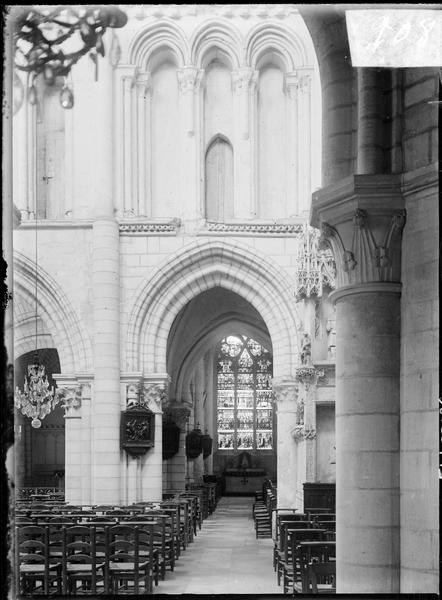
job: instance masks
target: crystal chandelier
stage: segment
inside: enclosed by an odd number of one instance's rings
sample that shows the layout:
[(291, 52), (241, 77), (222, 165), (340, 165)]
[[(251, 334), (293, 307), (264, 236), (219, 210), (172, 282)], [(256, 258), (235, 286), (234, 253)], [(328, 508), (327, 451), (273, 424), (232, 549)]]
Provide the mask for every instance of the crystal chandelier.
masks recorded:
[(31, 418), (31, 425), (35, 428), (41, 427), (41, 420), (54, 409), (60, 400), (58, 395), (50, 385), (46, 375), (44, 365), (40, 364), (38, 358), (38, 354), (36, 351), (35, 356), (35, 363), (28, 366), (28, 373), (25, 377), (23, 393), (16, 387), (15, 402), (16, 407), (21, 410), (22, 414)]
[[(53, 85), (57, 77), (64, 77), (64, 84), (60, 94), (60, 102), (64, 109), (72, 108), (74, 101), (73, 92), (67, 81), (72, 67), (83, 56), (88, 53), (95, 65), (96, 80), (98, 75), (98, 55), (105, 56), (103, 37), (108, 27), (113, 29), (123, 27), (127, 22), (127, 15), (115, 6), (43, 6), (26, 7), (15, 20), (14, 44), (15, 68), (28, 74), (27, 97), (31, 105), (37, 102), (37, 95), (34, 83), (37, 76), (42, 75), (46, 85)], [(121, 52), (116, 35), (113, 33), (109, 56), (112, 66), (118, 64)], [(14, 80), (14, 100), (24, 96), (24, 91), (19, 89), (23, 84), (16, 74)]]
[(28, 365), (28, 372), (24, 379), (23, 392), (17, 387), (16, 388), (14, 401), (16, 409), (21, 410), (22, 414), (31, 418), (31, 425), (35, 428), (40, 428), (42, 419), (53, 410), (62, 397), (51, 387), (45, 372), (45, 367), (39, 361), (37, 347), (38, 349), (38, 275), (37, 270), (38, 266), (37, 221), (36, 217), (35, 224), (35, 345), (34, 364)]

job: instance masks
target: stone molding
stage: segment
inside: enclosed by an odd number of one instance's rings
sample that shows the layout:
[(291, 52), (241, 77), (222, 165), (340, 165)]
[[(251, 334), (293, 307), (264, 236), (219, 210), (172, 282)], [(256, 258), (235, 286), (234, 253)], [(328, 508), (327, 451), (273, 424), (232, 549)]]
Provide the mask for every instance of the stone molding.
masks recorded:
[(259, 234), (268, 235), (295, 235), (302, 234), (303, 226), (301, 223), (255, 223), (251, 222), (245, 223), (228, 223), (206, 222), (204, 230), (199, 231), (200, 234), (214, 233), (219, 234), (242, 234), (255, 235)]
[(131, 222), (125, 221), (120, 221), (119, 228), (120, 235), (135, 234), (162, 234), (176, 235), (181, 225), (181, 219), (174, 219), (166, 222), (146, 221), (137, 221), (135, 216), (135, 221)]
[(406, 217), (401, 189), (401, 176), (391, 175), (355, 175), (312, 194), (311, 224), (321, 228), (319, 247), (330, 248), (335, 258), (337, 271), (336, 287), (375, 282), (399, 282), (401, 275), (401, 239)]
[(402, 283), (382, 282), (369, 282), (355, 285), (349, 285), (339, 288), (331, 293), (329, 297), (330, 301), (335, 302), (343, 298), (351, 295), (371, 293), (382, 294), (388, 293), (400, 295), (402, 288)]
[(283, 19), (289, 16), (298, 14), (298, 10), (293, 5), (277, 4), (267, 4), (245, 5), (228, 4), (202, 5), (195, 4), (181, 5), (173, 4), (175, 5), (126, 5), (124, 9), (128, 16), (137, 20), (143, 20), (149, 18), (160, 18), (164, 17), (179, 20), (186, 17), (198, 17), (217, 16), (229, 19), (240, 18), (247, 20), (253, 17), (263, 19), (274, 18)]

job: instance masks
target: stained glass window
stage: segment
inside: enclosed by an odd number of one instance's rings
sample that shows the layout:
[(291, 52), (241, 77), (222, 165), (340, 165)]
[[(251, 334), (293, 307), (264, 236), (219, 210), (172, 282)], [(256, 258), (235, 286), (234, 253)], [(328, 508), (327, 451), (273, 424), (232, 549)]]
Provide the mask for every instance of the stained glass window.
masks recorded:
[(273, 411), (271, 381), (272, 375), (272, 356), (270, 352), (256, 341), (244, 335), (232, 336), (227, 337), (221, 341), (217, 367), (217, 386), (218, 390), (217, 405), (218, 450), (268, 450), (273, 448)]

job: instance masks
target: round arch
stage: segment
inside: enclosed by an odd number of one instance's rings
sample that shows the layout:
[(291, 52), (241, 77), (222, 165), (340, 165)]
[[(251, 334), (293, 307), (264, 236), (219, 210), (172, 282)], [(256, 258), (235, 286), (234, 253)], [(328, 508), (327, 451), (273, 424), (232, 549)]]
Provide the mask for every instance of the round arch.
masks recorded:
[(288, 285), (286, 273), (263, 256), (240, 243), (216, 239), (193, 242), (159, 266), (155, 273), (138, 291), (129, 319), (126, 348), (126, 366), (130, 371), (147, 373), (165, 373), (168, 335), (174, 321), (179, 312), (189, 301), (200, 293), (217, 286), (231, 290), (250, 302), (263, 318), (269, 332), (273, 348), (275, 376), (294, 374), (299, 350), (297, 336), (298, 322), (293, 289)]
[[(69, 300), (55, 281), (46, 271), (39, 266), (37, 273), (38, 294), (37, 299), (37, 313), (46, 324), (59, 354), (61, 367), (64, 373), (87, 372), (92, 369), (92, 346), (88, 335)], [(35, 306), (35, 263), (22, 253), (14, 252), (14, 291), (26, 304)]]

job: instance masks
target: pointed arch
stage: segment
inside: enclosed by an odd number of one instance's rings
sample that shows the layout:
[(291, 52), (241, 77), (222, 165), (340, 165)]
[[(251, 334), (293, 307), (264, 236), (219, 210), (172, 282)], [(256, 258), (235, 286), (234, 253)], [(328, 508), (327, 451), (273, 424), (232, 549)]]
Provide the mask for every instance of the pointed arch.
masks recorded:
[(308, 65), (308, 60), (307, 51), (303, 43), (293, 31), (289, 31), (279, 23), (266, 21), (265, 23), (260, 24), (250, 31), (247, 37), (245, 48), (245, 60), (247, 65), (257, 70), (260, 61), (265, 54), (273, 51), (282, 59), (286, 72), (292, 72), (298, 67)]
[(296, 314), (294, 291), (287, 282), (287, 275), (279, 267), (257, 252), (240, 243), (215, 239), (193, 242), (159, 266), (154, 275), (139, 288), (129, 319), (126, 347), (126, 366), (127, 370), (147, 373), (166, 372), (166, 359), (168, 335), (176, 316), (189, 301), (200, 293), (217, 286), (231, 290), (249, 301), (261, 315), (268, 329), (273, 345), (275, 376), (293, 374), (297, 363), (298, 349), (297, 332), (299, 320)]
[[(37, 272), (38, 293), (37, 298), (37, 312), (48, 328), (60, 357), (61, 367), (64, 373), (89, 372), (92, 368), (92, 347), (88, 334), (71, 303), (58, 284), (40, 265)], [(35, 263), (22, 253), (14, 252), (14, 293), (28, 305), (35, 305)]]
[(201, 69), (206, 66), (209, 59), (207, 57), (212, 48), (216, 48), (229, 59), (231, 69), (238, 69), (242, 64), (242, 55), (243, 41), (240, 32), (227, 20), (218, 17), (218, 19), (205, 21), (197, 28), (192, 37), (190, 42), (191, 54), (190, 53), (191, 63)]
[(206, 218), (210, 221), (223, 221), (233, 218), (234, 174), (233, 147), (227, 137), (218, 133), (211, 140), (207, 147), (205, 154), (205, 210)]
[(128, 62), (138, 67), (142, 70), (146, 71), (150, 70), (150, 63), (153, 56), (158, 52), (164, 49), (167, 49), (172, 52), (176, 59), (177, 66), (181, 68), (189, 63), (189, 46), (184, 32), (171, 19), (163, 18), (165, 19), (153, 21), (137, 32), (129, 47), (128, 55), (129, 59)]

